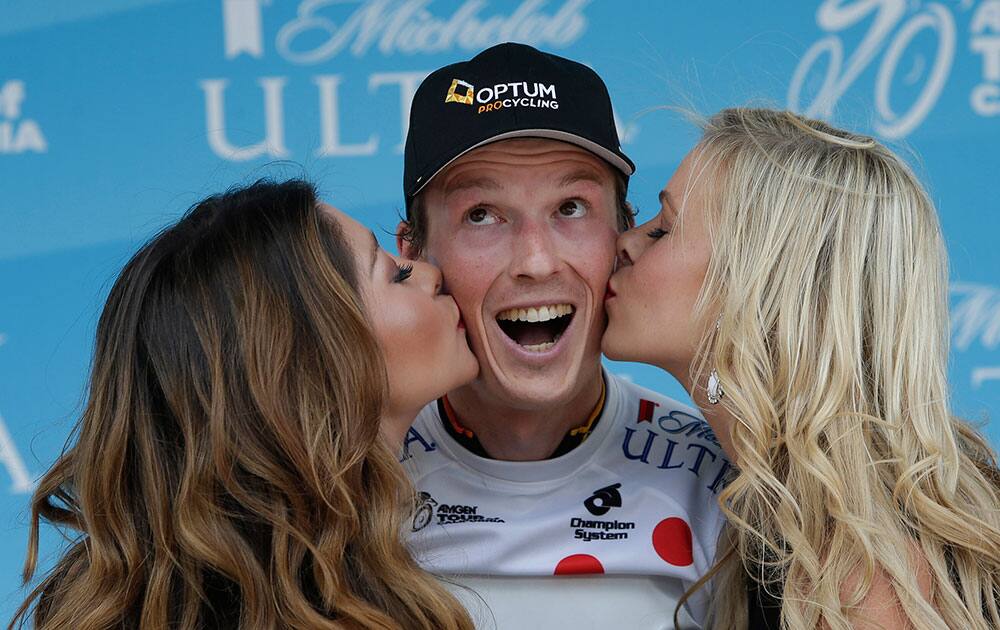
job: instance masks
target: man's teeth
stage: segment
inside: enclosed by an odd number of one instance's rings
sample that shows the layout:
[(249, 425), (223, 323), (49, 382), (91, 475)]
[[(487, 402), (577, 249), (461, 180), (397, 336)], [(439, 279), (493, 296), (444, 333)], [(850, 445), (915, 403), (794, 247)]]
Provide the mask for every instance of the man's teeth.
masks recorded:
[(552, 341), (550, 342), (544, 342), (539, 344), (523, 346), (521, 347), (530, 352), (543, 352), (551, 348), (555, 345), (556, 341)]
[(531, 352), (544, 352), (551, 348), (558, 342), (562, 335), (562, 333), (557, 333), (552, 341), (531, 345), (522, 345), (521, 347)]
[[(501, 320), (531, 322), (544, 322), (573, 313), (573, 306), (568, 304), (557, 304), (552, 305), (537, 307), (509, 309), (498, 314), (496, 319)], [(534, 346), (525, 346), (530, 349)]]

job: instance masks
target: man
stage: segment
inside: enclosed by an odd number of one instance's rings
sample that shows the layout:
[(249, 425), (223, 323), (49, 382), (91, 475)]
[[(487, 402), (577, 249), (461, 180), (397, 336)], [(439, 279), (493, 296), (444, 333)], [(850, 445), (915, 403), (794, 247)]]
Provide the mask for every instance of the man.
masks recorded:
[[(715, 498), (730, 467), (713, 435), (694, 410), (602, 371), (600, 361), (606, 287), (616, 259), (615, 237), (633, 221), (625, 196), (633, 164), (620, 148), (606, 86), (595, 72), (577, 63), (518, 44), (503, 44), (430, 74), (415, 94), (405, 152), (404, 188), (408, 220), (400, 225), (398, 245), (404, 257), (429, 260), (442, 268), (446, 286), (458, 303), (481, 369), (478, 379), (424, 409), (408, 435), (403, 458), (422, 499), (412, 523), (412, 546), (423, 566), (473, 589), (456, 589), (482, 628), (671, 628), (678, 599), (711, 566), (722, 521)], [(678, 611), (685, 628), (701, 620), (705, 609), (705, 589), (700, 590)]]

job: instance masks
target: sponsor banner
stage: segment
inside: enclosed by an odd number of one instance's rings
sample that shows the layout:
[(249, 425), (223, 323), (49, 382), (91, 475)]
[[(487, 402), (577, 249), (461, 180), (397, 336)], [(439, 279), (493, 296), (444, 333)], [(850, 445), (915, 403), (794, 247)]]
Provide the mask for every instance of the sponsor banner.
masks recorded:
[(0, 154), (19, 154), (28, 152), (41, 153), (47, 153), (48, 147), (44, 135), (37, 121), (22, 115), (22, 106), (27, 95), (24, 81), (19, 80), (9, 80), (0, 85)]
[[(982, 423), (994, 444), (1000, 444), (1000, 424), (992, 417), (1000, 407), (1000, 210), (991, 186), (1000, 167), (1000, 0), (916, 0), (650, 1), (623, 3), (593, 0), (94, 0), (56, 15), (42, 2), (11, 0), (0, 7), (0, 250), (0, 486), (8, 534), (0, 545), (0, 561), (7, 565), (0, 591), (14, 594), (26, 540), (27, 499), (38, 477), (58, 456), (82, 405), (96, 315), (115, 273), (142, 241), (206, 195), (264, 176), (303, 176), (316, 181), (324, 198), (358, 217), (380, 235), (392, 233), (402, 207), (402, 151), (413, 93), (426, 74), (502, 41), (520, 41), (589, 64), (606, 80), (614, 103), (623, 149), (638, 165), (629, 191), (643, 221), (656, 207), (656, 194), (697, 138), (696, 128), (664, 105), (707, 113), (735, 104), (784, 106), (877, 136), (903, 152), (939, 206), (951, 261), (952, 354), (949, 367), (956, 413)], [(651, 402), (641, 407), (622, 444), (623, 455), (638, 464), (678, 470), (717, 491), (729, 471), (710, 429), (695, 418), (664, 414)], [(453, 108), (472, 108), (482, 117), (522, 107), (560, 111), (559, 87), (535, 80), (528, 71), (513, 82), (486, 86), (457, 74), (440, 98)], [(631, 534), (618, 514), (625, 489), (611, 485), (580, 499), (580, 513), (565, 522), (567, 536), (591, 542)], [(428, 495), (421, 513), (447, 527), (469, 527), (501, 516)], [(611, 369), (671, 396), (684, 395), (662, 371), (646, 366), (611, 364)], [(436, 444), (411, 431), (403, 457)], [(704, 445), (681, 449), (673, 435), (697, 436)], [(5, 598), (8, 619), (19, 597)]]

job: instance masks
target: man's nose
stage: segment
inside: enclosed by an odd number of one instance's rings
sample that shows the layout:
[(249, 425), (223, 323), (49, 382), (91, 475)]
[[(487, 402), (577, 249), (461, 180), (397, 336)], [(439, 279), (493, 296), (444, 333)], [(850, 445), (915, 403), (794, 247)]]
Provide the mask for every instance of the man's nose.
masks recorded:
[(537, 280), (542, 280), (557, 272), (562, 263), (559, 244), (556, 235), (552, 233), (552, 228), (543, 221), (532, 221), (524, 222), (515, 235), (515, 242), (513, 246), (513, 259), (511, 263), (511, 274), (516, 277)]

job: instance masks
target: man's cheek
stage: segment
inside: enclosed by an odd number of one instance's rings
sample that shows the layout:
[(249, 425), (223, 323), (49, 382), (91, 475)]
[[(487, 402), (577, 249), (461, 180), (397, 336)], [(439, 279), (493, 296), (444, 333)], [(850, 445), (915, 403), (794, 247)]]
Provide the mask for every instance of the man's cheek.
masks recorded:
[(606, 234), (587, 234), (572, 242), (569, 247), (569, 255), (579, 259), (584, 259), (601, 264), (613, 260), (616, 249), (617, 235), (613, 231)]
[(482, 312), (482, 296), (474, 288), (460, 282), (452, 283), (446, 281), (448, 290), (457, 304), (463, 319), (465, 322), (470, 334), (478, 334), (478, 328), (475, 324), (485, 317)]
[(589, 287), (595, 291), (600, 290), (600, 297), (603, 298), (604, 290), (614, 268), (614, 258), (612, 254), (608, 256), (594, 257), (575, 261), (572, 265), (578, 276), (584, 280)]

